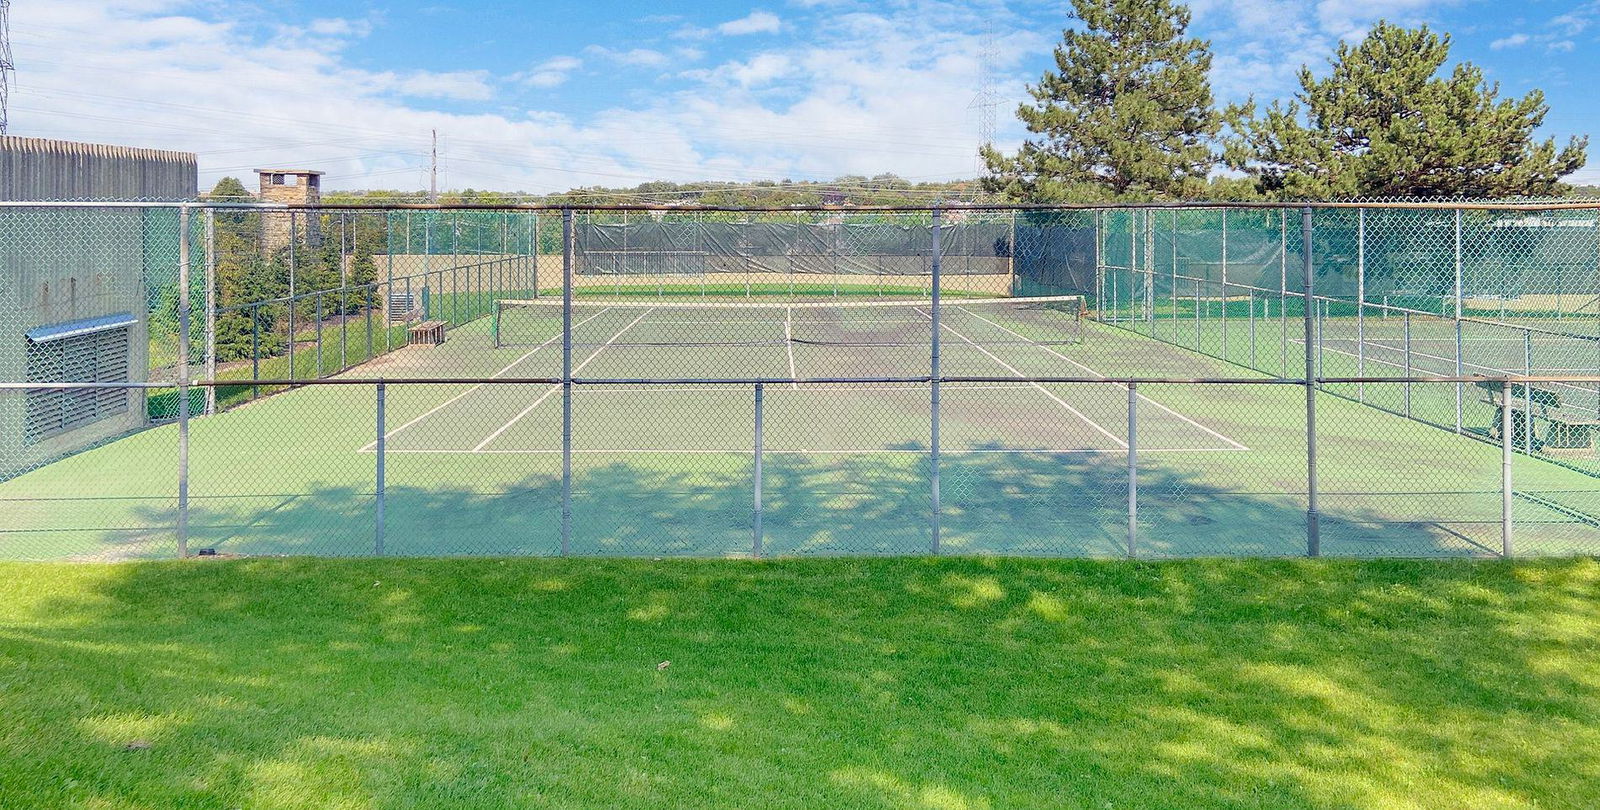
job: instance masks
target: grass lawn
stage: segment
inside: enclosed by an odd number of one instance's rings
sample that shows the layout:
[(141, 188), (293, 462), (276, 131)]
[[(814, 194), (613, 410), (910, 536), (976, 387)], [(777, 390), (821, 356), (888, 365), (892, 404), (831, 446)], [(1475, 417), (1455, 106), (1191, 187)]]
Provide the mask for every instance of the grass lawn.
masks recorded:
[(1240, 561), (1127, 562), (896, 558), (782, 561), (253, 559), (94, 565), (0, 563), (0, 808), (669, 807), (1592, 807), (1600, 804), (1600, 563), (1590, 559), (1509, 563)]

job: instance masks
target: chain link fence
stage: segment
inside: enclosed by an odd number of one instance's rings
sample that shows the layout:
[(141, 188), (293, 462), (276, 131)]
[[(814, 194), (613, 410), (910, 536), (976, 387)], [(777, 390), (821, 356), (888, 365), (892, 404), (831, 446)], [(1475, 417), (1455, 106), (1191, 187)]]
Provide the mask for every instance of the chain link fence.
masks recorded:
[(0, 558), (114, 560), (198, 555), (621, 555), (992, 554), (1158, 558), (1190, 556), (1491, 556), (1600, 554), (1599, 208), (1370, 206), (776, 211), (117, 204), (0, 205), (0, 472)]

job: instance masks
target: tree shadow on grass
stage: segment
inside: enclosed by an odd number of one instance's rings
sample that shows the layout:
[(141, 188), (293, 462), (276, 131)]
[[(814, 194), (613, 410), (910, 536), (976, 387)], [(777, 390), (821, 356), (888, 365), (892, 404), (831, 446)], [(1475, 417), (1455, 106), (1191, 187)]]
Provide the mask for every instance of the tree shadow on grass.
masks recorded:
[(1078, 560), (925, 559), (792, 560), (768, 563), (520, 560), (265, 560), (71, 568), (11, 566), (0, 633), (0, 709), (12, 727), (0, 740), (0, 804), (8, 806), (681, 806), (1192, 806), (1593, 805), (1600, 782), (1600, 661), (1590, 640), (1600, 624), (1600, 566), (1590, 561), (1511, 565), (1202, 561), (1108, 565)]

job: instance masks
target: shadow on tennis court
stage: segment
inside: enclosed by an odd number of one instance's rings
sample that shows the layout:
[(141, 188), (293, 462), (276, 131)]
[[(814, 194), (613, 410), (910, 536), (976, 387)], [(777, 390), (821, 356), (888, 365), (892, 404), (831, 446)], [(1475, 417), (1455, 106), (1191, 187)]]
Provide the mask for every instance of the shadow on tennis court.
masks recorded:
[[(553, 555), (561, 554), (561, 481), (557, 475), (533, 475), (491, 491), (449, 486), (393, 486), (386, 492), (382, 546), (378, 540), (375, 496), (342, 485), (256, 495), (244, 509), (237, 499), (197, 497), (191, 501), (190, 548), (244, 556), (296, 555), (360, 556)], [(944, 463), (939, 553), (1104, 557), (1128, 555), (1126, 459), (1118, 454), (1061, 454), (1014, 452), (951, 457)], [(910, 453), (895, 457), (781, 455), (768, 459), (763, 477), (761, 554), (771, 556), (874, 554), (913, 555), (933, 552), (931, 497), (926, 456)], [(622, 459), (583, 467), (574, 476), (568, 551), (575, 556), (750, 556), (755, 550), (753, 488), (747, 461), (684, 470)], [(1143, 557), (1228, 556), (1292, 556), (1305, 553), (1304, 492), (1241, 492), (1207, 484), (1193, 471), (1162, 468), (1140, 470), (1141, 504), (1133, 554)], [(1404, 521), (1352, 505), (1322, 519), (1323, 552), (1336, 555), (1483, 556), (1494, 552), (1493, 543), (1440, 522)], [(108, 531), (80, 556), (116, 557), (126, 538)], [(172, 518), (170, 507), (135, 509), (147, 526)], [(168, 556), (172, 544), (130, 547), (129, 557)]]

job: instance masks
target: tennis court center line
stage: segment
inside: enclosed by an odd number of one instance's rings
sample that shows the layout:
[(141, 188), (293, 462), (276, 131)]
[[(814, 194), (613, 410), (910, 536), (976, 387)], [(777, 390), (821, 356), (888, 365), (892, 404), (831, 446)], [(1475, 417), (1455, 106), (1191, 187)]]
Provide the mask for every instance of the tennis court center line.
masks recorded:
[[(480, 452), (490, 443), (531, 412), (562, 387), (561, 383), (551, 387), (520, 412), (471, 449), (473, 453)], [(614, 334), (571, 371), (574, 376), (596, 358), (626, 332), (654, 311), (653, 306)]]
[[(392, 430), (385, 433), (383, 438), (388, 439), (448, 406), (458, 401), (478, 389), (484, 387), (484, 383), (478, 383)], [(501, 377), (535, 353), (560, 339), (562, 335), (558, 333), (522, 355), (490, 376), (494, 378)], [(607, 307), (584, 319), (573, 327), (580, 326), (608, 311), (611, 307)], [(375, 449), (377, 442), (374, 440), (361, 448), (362, 453)]]
[[(1155, 401), (1143, 394), (1137, 394), (1139, 399), (1231, 445), (1235, 450), (1249, 450), (1247, 446), (1161, 403)], [(983, 321), (1026, 341), (1038, 348), (1081, 369), (1094, 376), (1104, 378), (1105, 375), (1047, 346), (1032, 344), (1029, 338), (988, 318), (958, 306), (957, 309), (968, 315)], [(1127, 386), (1123, 384), (1116, 385), (1123, 390), (1127, 390)]]
[[(1128, 448), (1128, 443), (1079, 411), (1066, 401), (1038, 383), (1028, 382), (1029, 386), (1042, 393), (1059, 404), (1069, 412), (1077, 416), (1098, 432), (1112, 439), (1123, 449)], [(940, 326), (974, 347), (1019, 378), (1026, 378), (1023, 373), (949, 325), (940, 322)], [(932, 315), (918, 307), (917, 311), (932, 321)]]

